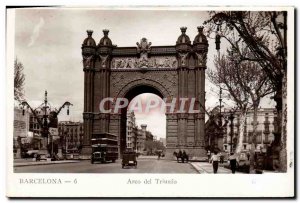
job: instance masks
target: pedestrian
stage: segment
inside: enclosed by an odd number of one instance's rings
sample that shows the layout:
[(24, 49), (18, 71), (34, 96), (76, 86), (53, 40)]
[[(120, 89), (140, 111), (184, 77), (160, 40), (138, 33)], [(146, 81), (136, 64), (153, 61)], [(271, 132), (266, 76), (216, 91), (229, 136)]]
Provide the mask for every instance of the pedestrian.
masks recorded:
[(182, 161), (184, 164), (184, 159), (186, 159), (188, 163), (187, 153), (186, 155), (185, 149), (184, 151), (183, 149), (182, 157)]
[(178, 163), (179, 161), (178, 160), (182, 158), (182, 152), (183, 151), (179, 150), (178, 156), (177, 159)]
[(213, 169), (214, 173), (217, 173), (218, 169), (218, 164), (220, 160), (219, 159), (218, 153), (215, 151), (213, 155), (212, 155), (210, 160), (213, 166)]
[(250, 154), (251, 153), (247, 152), (247, 156), (248, 162), (250, 159)]
[(211, 153), (210, 150), (207, 151), (208, 163), (210, 160)]
[(233, 175), (234, 173), (235, 175), (237, 161), (236, 157), (232, 151), (229, 157), (231, 170)]
[(158, 152), (158, 160), (160, 160), (161, 154), (162, 153)]
[(220, 164), (223, 164), (224, 162), (224, 156), (220, 151), (219, 155), (220, 159)]

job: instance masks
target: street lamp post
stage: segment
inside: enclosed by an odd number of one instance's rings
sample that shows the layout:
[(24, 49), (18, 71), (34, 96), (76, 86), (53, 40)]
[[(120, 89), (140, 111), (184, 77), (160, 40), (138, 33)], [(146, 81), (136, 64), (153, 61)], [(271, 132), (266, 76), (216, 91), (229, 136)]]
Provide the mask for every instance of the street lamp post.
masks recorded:
[(233, 123), (234, 117), (233, 112), (230, 112), (229, 118), (230, 122), (230, 151), (232, 154), (233, 150)]
[[(51, 108), (47, 98), (47, 91), (45, 91), (44, 103), (42, 103), (39, 107), (35, 109), (32, 108), (27, 101), (25, 101), (21, 102), (21, 103), (23, 110), (23, 116), (25, 112), (25, 108), (29, 108), (34, 117), (37, 120), (38, 124), (42, 130), (42, 134), (41, 132), (42, 137), (48, 138), (47, 139), (47, 147), (51, 142), (51, 153), (50, 155), (51, 159), (54, 154), (53, 149), (53, 135), (50, 135), (49, 128), (52, 127), (57, 127), (57, 117), (61, 111), (66, 105), (67, 107), (67, 115), (69, 115), (69, 108), (72, 104), (71, 103), (67, 101), (57, 110), (52, 110), (51, 112)], [(38, 108), (39, 109), (40, 109), (45, 112), (44, 113), (41, 118), (37, 113)]]
[[(221, 79), (219, 79), (220, 90), (219, 93), (219, 121), (220, 133), (221, 134), (217, 135), (221, 137), (223, 134), (223, 125), (222, 116), (223, 118), (222, 113), (222, 94)], [(215, 22), (217, 26), (217, 31), (215, 39), (216, 48), (218, 55), (218, 63), (220, 63), (220, 49), (221, 37), (219, 33), (219, 32), (221, 28), (221, 26), (220, 22)]]

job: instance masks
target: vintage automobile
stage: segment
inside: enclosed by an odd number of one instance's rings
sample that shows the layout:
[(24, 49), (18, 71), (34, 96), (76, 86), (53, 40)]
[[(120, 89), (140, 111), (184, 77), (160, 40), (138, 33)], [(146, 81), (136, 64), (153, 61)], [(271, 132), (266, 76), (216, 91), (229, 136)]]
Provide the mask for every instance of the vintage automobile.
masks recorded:
[(237, 154), (237, 168), (244, 167), (248, 167), (250, 164), (250, 162), (247, 155), (247, 152), (243, 152), (243, 151)]
[(28, 150), (28, 151), (24, 153), (23, 158), (36, 158), (39, 154), (39, 150)]
[(137, 168), (137, 156), (136, 152), (130, 151), (126, 151), (123, 153), (122, 164), (122, 168), (125, 168), (125, 166), (135, 166), (133, 167)]

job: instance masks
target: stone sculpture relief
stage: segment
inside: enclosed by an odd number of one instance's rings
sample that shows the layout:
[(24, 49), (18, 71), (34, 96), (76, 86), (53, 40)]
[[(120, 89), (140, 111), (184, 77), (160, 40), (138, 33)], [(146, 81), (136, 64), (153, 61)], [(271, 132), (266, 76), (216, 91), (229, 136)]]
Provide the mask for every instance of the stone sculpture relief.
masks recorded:
[(186, 62), (188, 54), (189, 53), (179, 53), (180, 58), (180, 62), (181, 66), (186, 66)]
[(200, 66), (205, 66), (206, 64), (207, 57), (206, 53), (197, 53), (196, 51), (197, 59), (197, 64)]
[(177, 68), (178, 66), (177, 59), (174, 57), (154, 57), (148, 58), (142, 54), (140, 58), (114, 58), (112, 59), (112, 63), (111, 65), (112, 69), (125, 69), (152, 68)]
[(101, 67), (104, 68), (106, 67), (106, 61), (108, 57), (108, 55), (104, 56), (101, 56), (100, 54), (101, 63)]
[(83, 56), (83, 63), (85, 68), (90, 68), (91, 67), (91, 63), (93, 58), (93, 55), (89, 56)]
[(137, 42), (136, 45), (137, 43), (137, 52), (140, 53), (149, 53), (151, 48), (152, 47), (150, 47), (152, 43), (150, 41), (148, 44), (148, 40), (146, 38), (142, 38), (140, 41), (140, 43)]

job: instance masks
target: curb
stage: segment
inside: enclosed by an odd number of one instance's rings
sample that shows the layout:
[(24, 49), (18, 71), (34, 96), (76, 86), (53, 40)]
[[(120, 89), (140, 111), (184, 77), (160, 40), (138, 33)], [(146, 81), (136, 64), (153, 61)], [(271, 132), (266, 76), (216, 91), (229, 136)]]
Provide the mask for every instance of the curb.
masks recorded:
[(55, 163), (51, 162), (39, 163), (21, 164), (14, 164), (13, 167), (23, 167), (30, 166), (45, 165), (60, 164), (75, 163), (81, 162), (79, 161), (69, 161), (67, 162), (57, 162)]
[(193, 164), (189, 162), (190, 166), (191, 164), (193, 168), (200, 174), (208, 174), (207, 171), (206, 171), (202, 169), (203, 168), (199, 169)]

